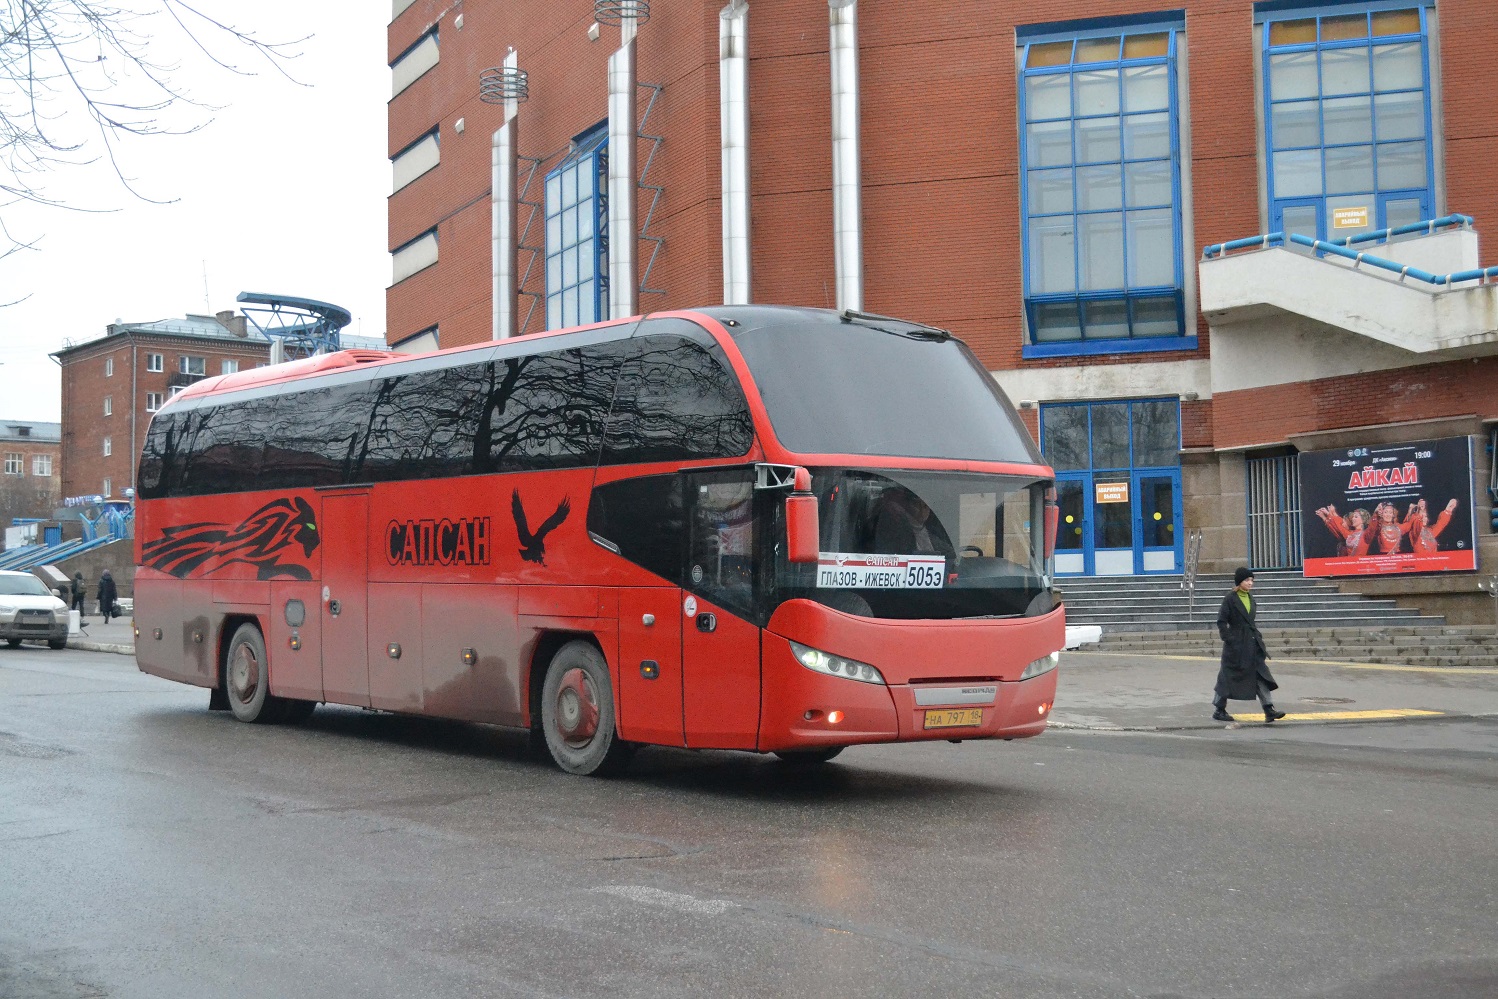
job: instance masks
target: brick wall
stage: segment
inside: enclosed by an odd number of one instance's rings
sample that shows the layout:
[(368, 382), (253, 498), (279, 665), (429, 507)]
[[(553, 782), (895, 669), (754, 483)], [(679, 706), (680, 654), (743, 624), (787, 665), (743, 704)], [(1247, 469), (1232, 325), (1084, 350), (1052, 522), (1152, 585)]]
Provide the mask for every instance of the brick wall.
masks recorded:
[[(0, 547), (3, 547), (3, 529), (10, 526), (13, 518), (48, 518), (60, 501), (60, 444), (56, 441), (8, 437), (0, 440)], [(6, 458), (14, 453), (22, 456), (21, 474), (8, 474), (4, 472)], [(41, 476), (35, 475), (35, 459), (39, 456), (51, 458), (51, 475)]]
[(1498, 417), (1498, 358), (1482, 358), (1374, 372), (1217, 394), (1212, 401), (1215, 444), (1222, 448), (1282, 443), (1290, 436), (1324, 430), (1471, 415), (1486, 418)]

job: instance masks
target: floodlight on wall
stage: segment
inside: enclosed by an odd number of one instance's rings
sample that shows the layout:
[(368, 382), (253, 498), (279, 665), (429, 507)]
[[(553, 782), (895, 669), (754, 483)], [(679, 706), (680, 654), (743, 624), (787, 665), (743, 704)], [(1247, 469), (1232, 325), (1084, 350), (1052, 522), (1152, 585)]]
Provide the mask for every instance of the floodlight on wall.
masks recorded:
[(508, 100), (523, 102), (528, 101), (528, 72), (515, 66), (490, 67), (480, 73), (480, 100), (486, 103), (501, 104)]

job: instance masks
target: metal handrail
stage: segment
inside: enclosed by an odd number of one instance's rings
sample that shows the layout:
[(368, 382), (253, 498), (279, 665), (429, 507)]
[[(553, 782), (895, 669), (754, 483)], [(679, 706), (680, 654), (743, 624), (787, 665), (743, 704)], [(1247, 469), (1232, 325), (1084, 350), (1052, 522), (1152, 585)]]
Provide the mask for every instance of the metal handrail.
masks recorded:
[(1381, 241), (1399, 236), (1420, 233), (1432, 235), (1439, 229), (1455, 227), (1470, 229), (1475, 221), (1473, 217), (1454, 213), (1441, 218), (1422, 221), (1394, 228), (1388, 228), (1330, 241), (1335, 244), (1349, 246), (1356, 243)]
[(1194, 620), (1194, 598), (1203, 532), (1198, 528), (1188, 532), (1185, 545), (1182, 585), (1188, 596), (1188, 622)]
[(1398, 274), (1401, 280), (1408, 278), (1434, 286), (1449, 288), (1454, 284), (1475, 281), (1483, 283), (1498, 276), (1498, 266), (1468, 270), (1441, 275), (1437, 275), (1419, 268), (1363, 252), (1352, 250), (1342, 244), (1318, 240), (1298, 233), (1275, 232), (1204, 247), (1202, 259), (1208, 260), (1239, 249), (1282, 247), (1291, 244), (1306, 246), (1314, 252), (1336, 256), (1353, 261), (1355, 266), (1366, 265)]

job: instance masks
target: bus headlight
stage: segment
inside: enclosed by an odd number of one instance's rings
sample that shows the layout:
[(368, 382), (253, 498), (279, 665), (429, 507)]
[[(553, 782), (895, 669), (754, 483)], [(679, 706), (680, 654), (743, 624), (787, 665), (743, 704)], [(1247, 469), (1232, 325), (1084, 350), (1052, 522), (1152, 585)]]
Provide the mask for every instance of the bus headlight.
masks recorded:
[(883, 685), (885, 680), (876, 668), (868, 664), (832, 655), (794, 642), (789, 642), (794, 654), (799, 662), (808, 669), (827, 675), (873, 684)]
[(1056, 651), (1049, 654), (1030, 663), (1021, 674), (1020, 680), (1025, 680), (1042, 675), (1057, 667), (1060, 653)]

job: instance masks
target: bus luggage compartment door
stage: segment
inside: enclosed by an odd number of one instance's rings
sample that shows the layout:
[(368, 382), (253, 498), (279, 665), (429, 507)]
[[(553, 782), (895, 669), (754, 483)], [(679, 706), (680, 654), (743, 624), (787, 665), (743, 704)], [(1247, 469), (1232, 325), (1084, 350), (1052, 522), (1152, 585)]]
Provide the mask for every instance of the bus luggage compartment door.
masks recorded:
[(371, 705), (367, 651), (368, 552), (370, 548), (367, 494), (322, 496), (323, 595), (322, 610), (323, 685), (325, 697), (329, 702), (365, 706)]
[(681, 656), (682, 618), (679, 609), (681, 591), (675, 587), (624, 588), (619, 591), (619, 656), (618, 713), (622, 737), (629, 740), (676, 746), (684, 746)]

